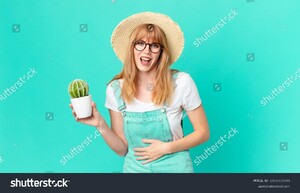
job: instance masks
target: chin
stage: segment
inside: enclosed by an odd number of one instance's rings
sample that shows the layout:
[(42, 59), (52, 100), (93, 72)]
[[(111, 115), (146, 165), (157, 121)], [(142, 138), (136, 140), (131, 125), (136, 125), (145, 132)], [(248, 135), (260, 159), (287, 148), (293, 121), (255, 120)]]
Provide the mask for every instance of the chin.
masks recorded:
[(142, 72), (149, 72), (153, 70), (154, 68), (154, 64), (148, 65), (150, 66), (145, 66), (141, 64), (138, 64), (137, 67), (138, 70)]
[(138, 71), (143, 72), (150, 72), (151, 70), (147, 68), (139, 68), (138, 66)]

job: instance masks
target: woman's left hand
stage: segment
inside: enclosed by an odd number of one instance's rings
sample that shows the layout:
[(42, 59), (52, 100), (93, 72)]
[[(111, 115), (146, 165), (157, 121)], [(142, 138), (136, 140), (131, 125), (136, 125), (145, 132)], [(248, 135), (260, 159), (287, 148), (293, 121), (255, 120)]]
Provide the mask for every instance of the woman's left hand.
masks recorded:
[(141, 148), (134, 148), (135, 154), (133, 155), (137, 156), (141, 156), (135, 159), (139, 160), (147, 160), (144, 162), (142, 162), (142, 164), (146, 164), (155, 160), (158, 159), (166, 154), (167, 154), (167, 143), (154, 139), (143, 139), (142, 142), (150, 144), (149, 146)]

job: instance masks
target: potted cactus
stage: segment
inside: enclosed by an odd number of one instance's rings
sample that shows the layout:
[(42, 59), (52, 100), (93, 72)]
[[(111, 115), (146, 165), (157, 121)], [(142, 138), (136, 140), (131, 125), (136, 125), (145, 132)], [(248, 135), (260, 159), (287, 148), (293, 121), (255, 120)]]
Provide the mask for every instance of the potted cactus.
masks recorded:
[(90, 94), (89, 93), (89, 88), (88, 84), (84, 81), (80, 79), (74, 79), (69, 85), (68, 90), (71, 98), (71, 102), (73, 106), (73, 108), (78, 118), (86, 118), (91, 116), (92, 114), (92, 105), (91, 107), (92, 102), (92, 98)]

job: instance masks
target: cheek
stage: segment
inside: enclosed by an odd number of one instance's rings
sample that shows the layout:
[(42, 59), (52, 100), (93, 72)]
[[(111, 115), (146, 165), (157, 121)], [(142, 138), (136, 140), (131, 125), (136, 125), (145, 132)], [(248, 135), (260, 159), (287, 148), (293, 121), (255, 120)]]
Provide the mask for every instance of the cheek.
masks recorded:
[(139, 56), (139, 55), (134, 49), (134, 56), (135, 62), (138, 62)]
[(155, 64), (159, 59), (160, 54), (158, 54), (154, 56), (154, 58)]

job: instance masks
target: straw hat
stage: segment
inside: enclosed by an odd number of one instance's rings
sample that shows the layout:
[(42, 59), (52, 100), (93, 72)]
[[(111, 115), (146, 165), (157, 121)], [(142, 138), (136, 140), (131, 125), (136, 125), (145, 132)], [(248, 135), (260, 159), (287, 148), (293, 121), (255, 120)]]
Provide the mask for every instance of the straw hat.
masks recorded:
[(170, 49), (170, 58), (171, 64), (175, 62), (180, 56), (184, 47), (184, 37), (183, 33), (178, 24), (169, 17), (163, 14), (150, 12), (145, 12), (132, 15), (120, 22), (114, 30), (111, 37), (111, 41), (114, 51), (123, 64), (124, 62), (126, 49), (129, 43), (130, 36), (135, 28), (143, 24), (154, 24), (160, 27), (164, 32), (166, 36), (169, 49)]

